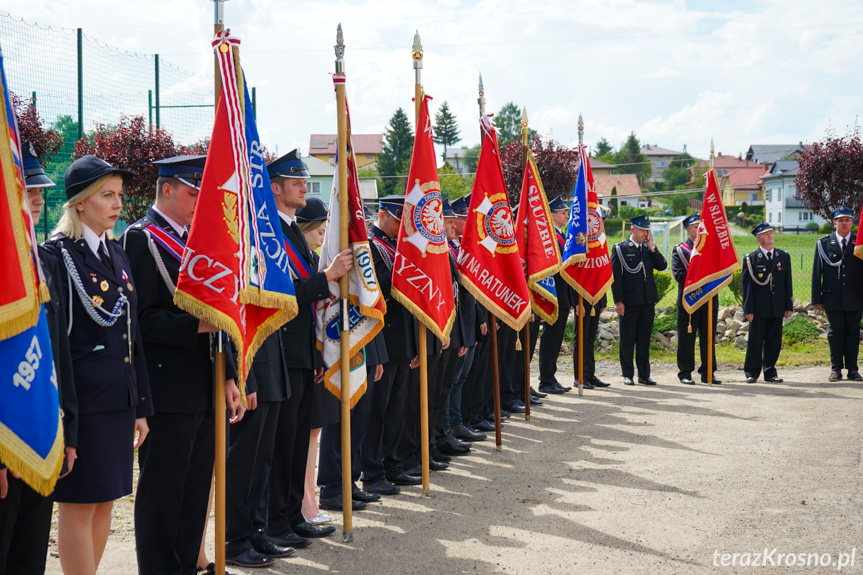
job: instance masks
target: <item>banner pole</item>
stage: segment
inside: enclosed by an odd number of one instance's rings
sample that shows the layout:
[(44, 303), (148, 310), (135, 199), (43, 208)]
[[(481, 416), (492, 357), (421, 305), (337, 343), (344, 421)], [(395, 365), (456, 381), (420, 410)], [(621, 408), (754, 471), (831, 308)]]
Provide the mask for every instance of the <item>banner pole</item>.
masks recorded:
[[(215, 512), (214, 538), (215, 550), (215, 574), (225, 575), (226, 555), (225, 524), (226, 518), (225, 502), (226, 486), (227, 425), (226, 420), (227, 407), (224, 386), (226, 372), (223, 342), (223, 332), (217, 332), (218, 344), (214, 363), (215, 454), (214, 472), (215, 478), (214, 502)], [(218, 55), (214, 53), (214, 113), (218, 108), (218, 104), (222, 90), (221, 78)], [(214, 34), (220, 34), (224, 28), (224, 0), (214, 0)]]
[[(524, 341), (524, 346), (523, 350), (524, 356), (524, 368), (525, 420), (530, 421), (531, 415), (530, 376), (530, 366), (531, 356), (530, 352), (531, 344), (530, 321), (525, 324), (523, 337)], [(527, 164), (528, 142), (528, 120), (526, 107), (523, 107), (521, 123), (522, 145), (522, 172), (525, 172)]]
[[(584, 301), (583, 294), (579, 292), (578, 302), (576, 310), (576, 314), (578, 321), (578, 357), (579, 361), (578, 376), (578, 395), (583, 397), (584, 363), (584, 318), (586, 311), (584, 308)], [(584, 126), (582, 117), (580, 113), (579, 118), (578, 127), (579, 149), (583, 144)]]
[[(428, 395), (427, 335), (427, 329), (420, 321), (418, 346), (420, 377), (420, 409), (422, 485), (422, 497), (428, 497), (430, 489), (430, 471)], [(415, 109), (415, 126), (418, 133), (421, 128), (418, 124), (422, 95), (422, 84), (421, 77), (423, 53), (420, 37), (417, 30), (415, 34), (412, 49), (413, 65), (415, 72), (415, 93), (414, 97)]]
[[(349, 277), (346, 273), (339, 279), (340, 303), (340, 375), (341, 395), (340, 404), (342, 476), (343, 542), (353, 543), (352, 512), (351, 440), (350, 385), (350, 332), (349, 309)], [(345, 49), (341, 24), (337, 28), (337, 42), (334, 48), (336, 57), (335, 66), (335, 77), (342, 80), (336, 82), (337, 122), (339, 201), (340, 252), (349, 248), (348, 222), (349, 218), (347, 159), (347, 120), (344, 54)]]
[[(713, 319), (713, 298), (708, 299), (708, 307), (707, 311), (708, 315), (707, 346), (708, 350), (707, 359), (707, 378), (708, 386), (713, 386), (713, 338), (715, 326)], [(714, 177), (713, 171), (714, 163), (714, 143), (711, 137), (710, 152), (710, 168), (709, 177)]]

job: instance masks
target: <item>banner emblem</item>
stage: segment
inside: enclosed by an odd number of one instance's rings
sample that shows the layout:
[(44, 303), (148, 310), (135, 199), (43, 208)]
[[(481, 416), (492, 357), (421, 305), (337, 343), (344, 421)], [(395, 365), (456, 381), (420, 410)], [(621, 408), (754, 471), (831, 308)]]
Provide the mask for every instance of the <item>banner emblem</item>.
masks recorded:
[[(405, 207), (406, 214), (404, 219), (407, 236), (406, 240), (417, 247), (425, 257), (426, 251), (433, 253), (446, 253), (445, 232), (443, 221), (442, 201), (438, 182), (429, 182), (421, 186), (419, 179), (406, 198)], [(423, 192), (422, 188), (430, 189), (430, 192)]]
[(484, 197), (482, 202), (475, 210), (477, 214), (477, 228), (480, 238), (479, 243), (491, 253), (512, 253), (517, 251), (515, 232), (511, 213), (506, 194), (499, 193), (490, 196), (492, 201)]

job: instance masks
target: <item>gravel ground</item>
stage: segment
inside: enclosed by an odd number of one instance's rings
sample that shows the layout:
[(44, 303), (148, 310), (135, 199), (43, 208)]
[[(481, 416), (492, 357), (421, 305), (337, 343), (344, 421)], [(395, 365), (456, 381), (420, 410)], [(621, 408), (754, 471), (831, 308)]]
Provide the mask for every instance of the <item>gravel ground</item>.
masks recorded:
[[(653, 367), (658, 387), (624, 387), (613, 362), (600, 362), (597, 375), (613, 384), (610, 388), (548, 397), (544, 406), (534, 408), (531, 421), (513, 419), (503, 427), (503, 451), (495, 452), (493, 438), (476, 444), (472, 455), (457, 458), (449, 470), (432, 474), (431, 497), (422, 497), (420, 488), (410, 487), (354, 515), (354, 543), (342, 544), (340, 531), (266, 570), (229, 569), (235, 573), (467, 574), (498, 573), (745, 573), (762, 564), (775, 573), (837, 572), (840, 559), (846, 572), (863, 572), (863, 525), (861, 404), (863, 385), (846, 382), (826, 384), (829, 368), (781, 369), (784, 384), (746, 384), (739, 369), (720, 370), (721, 386), (683, 386), (671, 365)], [(114, 525), (100, 573), (135, 573), (132, 498), (124, 498), (115, 507)], [(47, 573), (61, 573), (53, 540)], [(818, 554), (817, 560), (836, 564), (814, 567), (812, 556), (795, 554)]]

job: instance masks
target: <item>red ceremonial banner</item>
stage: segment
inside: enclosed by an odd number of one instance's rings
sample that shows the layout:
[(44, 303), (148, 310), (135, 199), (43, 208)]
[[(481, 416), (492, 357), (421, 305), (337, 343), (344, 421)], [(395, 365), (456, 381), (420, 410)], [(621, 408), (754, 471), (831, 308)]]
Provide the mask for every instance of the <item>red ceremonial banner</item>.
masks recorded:
[(438, 179), (431, 121), (428, 110), (427, 97), (423, 94), (421, 104), (398, 241), (396, 258), (394, 262), (391, 295), (408, 309), (433, 333), (444, 343), (448, 338), (455, 318), (455, 296), (450, 272), (448, 250), (443, 222), (442, 198)]
[(613, 283), (613, 271), (611, 267), (603, 219), (600, 209), (589, 157), (584, 148), (580, 148), (580, 157), (585, 173), (587, 192), (587, 246), (586, 259), (563, 269), (561, 275), (584, 299), (586, 305), (592, 306), (597, 304)]
[(465, 227), (458, 259), (459, 281), (490, 311), (514, 330), (521, 330), (529, 318), (531, 309), (529, 292), (516, 239), (514, 224), (503, 176), (496, 133), (488, 116), (482, 116), (480, 121), (484, 136), (472, 193), (469, 213)]
[(713, 168), (706, 173), (707, 184), (697, 236), (693, 247), (683, 291), (682, 303), (687, 312), (691, 314), (731, 282), (734, 270), (741, 269), (731, 236), (724, 207), (721, 200)]
[(532, 308), (545, 322), (554, 323), (557, 319), (558, 314), (557, 295), (541, 282), (559, 271), (561, 264), (560, 255), (556, 246), (555, 232), (547, 199), (532, 152), (528, 148), (523, 181), (516, 222), (516, 237), (529, 290)]

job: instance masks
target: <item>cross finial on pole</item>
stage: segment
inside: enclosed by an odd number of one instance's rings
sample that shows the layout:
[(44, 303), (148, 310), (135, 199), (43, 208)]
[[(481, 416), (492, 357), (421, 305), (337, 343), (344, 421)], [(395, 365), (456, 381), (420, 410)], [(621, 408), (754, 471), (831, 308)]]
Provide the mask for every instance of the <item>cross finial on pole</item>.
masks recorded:
[(480, 71), (479, 78), (478, 92), (479, 96), (477, 102), (478, 102), (480, 111), (480, 115), (485, 115), (485, 106), (486, 102), (484, 94), (484, 89), (482, 76)]
[(336, 58), (336, 75), (344, 75), (344, 57), (345, 49), (343, 33), (341, 24), (339, 23), (337, 27), (337, 36), (336, 43), (334, 46), (334, 50)]
[(714, 142), (713, 138), (711, 138), (710, 147), (710, 167), (712, 168), (714, 167), (715, 151)]
[(578, 130), (579, 146), (583, 145), (584, 127), (584, 123), (582, 114), (580, 112), (578, 120)]

